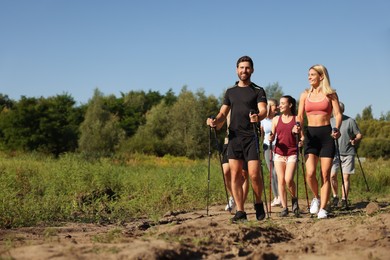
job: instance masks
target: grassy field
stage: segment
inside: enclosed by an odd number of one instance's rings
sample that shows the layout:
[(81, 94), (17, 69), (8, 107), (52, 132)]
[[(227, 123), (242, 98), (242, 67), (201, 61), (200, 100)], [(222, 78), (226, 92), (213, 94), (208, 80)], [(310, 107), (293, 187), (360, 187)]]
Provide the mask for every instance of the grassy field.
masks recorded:
[[(115, 158), (95, 160), (90, 161), (75, 154), (66, 154), (57, 159), (30, 154), (16, 156), (0, 155), (0, 228), (7, 228), (40, 225), (51, 225), (65, 221), (103, 223), (118, 223), (142, 217), (157, 220), (168, 211), (188, 210), (206, 208), (208, 179), (208, 160), (194, 160), (168, 156), (161, 158), (139, 155), (132, 155)], [(381, 198), (390, 192), (390, 161), (380, 160), (366, 160), (362, 164), (371, 192), (366, 191), (364, 179), (358, 163), (356, 173), (352, 178), (351, 194), (349, 199), (353, 202)], [(216, 157), (211, 161), (209, 204), (226, 204), (226, 197), (220, 165)], [(302, 173), (300, 173), (299, 194), (301, 198), (305, 197)], [(269, 196), (268, 171), (264, 171), (267, 194)]]

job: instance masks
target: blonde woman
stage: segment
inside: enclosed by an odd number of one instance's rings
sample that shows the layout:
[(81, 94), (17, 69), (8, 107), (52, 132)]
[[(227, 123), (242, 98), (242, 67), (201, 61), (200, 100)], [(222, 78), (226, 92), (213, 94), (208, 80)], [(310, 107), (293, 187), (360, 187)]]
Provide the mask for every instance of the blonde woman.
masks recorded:
[[(334, 140), (340, 137), (339, 129), (342, 121), (342, 114), (340, 110), (339, 101), (336, 91), (331, 87), (329, 75), (327, 69), (322, 65), (318, 64), (309, 68), (308, 77), (310, 88), (305, 90), (301, 95), (298, 109), (297, 122), (303, 123), (305, 113), (308, 121), (307, 128), (305, 132), (304, 145), (306, 165), (306, 178), (314, 197), (311, 204), (310, 209), (310, 214), (317, 214), (318, 219), (327, 218), (328, 213), (325, 208), (329, 199), (331, 186), (330, 181), (330, 175), (333, 159), (335, 155), (335, 144)], [(319, 161), (321, 165), (321, 173), (322, 185), (319, 193), (318, 181), (316, 177), (316, 168)], [(335, 119), (335, 127), (332, 128), (330, 122), (332, 111)], [(302, 131), (300, 126), (295, 126), (293, 131)]]
[(271, 144), (274, 148), (275, 142), (270, 143), (269, 138), (270, 134), (272, 130), (272, 120), (276, 115), (278, 111), (278, 103), (276, 99), (270, 98), (267, 102), (267, 116), (261, 122), (261, 130), (263, 138), (263, 149), (264, 157), (268, 170), (271, 171), (272, 169), (272, 178), (271, 184), (274, 197), (273, 201), (271, 203), (271, 207), (280, 206), (281, 203), (278, 191), (278, 183), (277, 176), (275, 170), (274, 163), (271, 157)]

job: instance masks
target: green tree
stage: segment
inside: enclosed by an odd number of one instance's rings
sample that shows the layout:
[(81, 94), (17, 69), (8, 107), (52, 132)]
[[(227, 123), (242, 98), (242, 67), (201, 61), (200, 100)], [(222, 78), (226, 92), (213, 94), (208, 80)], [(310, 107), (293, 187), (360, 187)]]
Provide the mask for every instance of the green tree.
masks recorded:
[(370, 104), (369, 106), (363, 109), (362, 114), (362, 118), (360, 119), (365, 120), (370, 120), (374, 119), (372, 112), (372, 107)]
[(203, 91), (198, 91), (195, 95), (190, 91), (188, 91), (186, 85), (182, 89), (177, 101), (172, 107), (170, 111), (170, 121), (172, 122), (170, 131), (165, 140), (169, 148), (169, 151), (174, 155), (184, 155), (190, 158), (196, 158), (203, 157), (206, 151), (207, 137), (207, 133), (205, 123), (207, 116), (207, 108), (203, 105), (205, 101), (205, 96)]
[(279, 101), (279, 100), (284, 94), (282, 88), (279, 84), (280, 83), (276, 82), (272, 84), (268, 84), (265, 88), (265, 90), (267, 98), (273, 98)]
[(47, 153), (51, 153), (57, 156), (62, 152), (73, 151), (77, 148), (78, 127), (82, 119), (82, 110), (74, 107), (75, 102), (71, 96), (64, 94), (46, 98), (29, 98), (22, 96), (20, 101), (12, 105), (12, 108), (2, 110), (0, 116), (0, 127), (2, 131), (1, 137), (4, 149), (32, 151), (36, 150)]
[(389, 122), (390, 120), (390, 111), (386, 111), (388, 112), (385, 114), (382, 112), (379, 120), (385, 121)]
[(121, 150), (123, 151), (138, 152), (160, 156), (170, 153), (169, 148), (164, 140), (170, 131), (172, 123), (170, 119), (170, 109), (171, 105), (169, 105), (163, 100), (157, 105), (153, 107), (146, 115), (146, 123), (140, 126), (135, 134), (131, 137), (129, 141), (125, 143)]
[(84, 120), (80, 126), (80, 130), (79, 149), (82, 153), (93, 156), (106, 156), (111, 155), (115, 151), (119, 144), (123, 139), (125, 134), (120, 126), (118, 117), (117, 117), (108, 111), (104, 109), (104, 95), (97, 89), (96, 89), (93, 96), (88, 105)]
[(12, 108), (15, 102), (16, 101), (10, 100), (12, 99), (9, 99), (8, 95), (4, 95), (0, 93), (0, 112), (4, 109), (8, 109)]
[(158, 92), (149, 90), (146, 94), (144, 91), (131, 91), (127, 93), (121, 93), (121, 97), (117, 98), (113, 95), (103, 98), (103, 107), (107, 110), (114, 114), (118, 117), (121, 128), (125, 131), (127, 137), (133, 136), (136, 132), (139, 126), (145, 124), (145, 116), (148, 110), (149, 110), (155, 105), (159, 103), (164, 97)]

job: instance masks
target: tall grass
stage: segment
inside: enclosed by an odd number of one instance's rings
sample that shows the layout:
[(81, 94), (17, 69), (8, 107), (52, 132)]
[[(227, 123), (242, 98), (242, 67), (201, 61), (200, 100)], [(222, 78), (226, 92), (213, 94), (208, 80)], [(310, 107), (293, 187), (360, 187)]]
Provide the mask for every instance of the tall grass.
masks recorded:
[[(29, 154), (12, 157), (0, 155), (0, 228), (53, 224), (64, 221), (101, 222), (117, 223), (143, 217), (158, 220), (166, 211), (201, 209), (206, 209), (206, 205), (208, 177), (208, 160), (190, 160), (185, 158), (167, 156), (160, 158), (135, 154), (118, 158), (102, 159), (89, 161), (79, 155), (73, 154), (67, 154), (56, 159)], [(364, 180), (357, 164), (357, 173), (351, 177), (352, 183), (350, 199), (368, 199), (381, 197), (390, 193), (390, 162), (382, 160), (364, 162), (363, 167), (372, 192), (366, 193)], [(209, 200), (211, 204), (226, 204), (226, 198), (221, 171), (217, 158), (213, 158), (211, 163)], [(302, 174), (300, 174), (300, 196), (304, 195)], [(268, 183), (266, 179), (266, 187), (268, 196)], [(265, 169), (265, 179), (269, 174)]]
[[(0, 227), (8, 227), (29, 226), (47, 222), (68, 221), (98, 222), (105, 221), (116, 222), (130, 220), (134, 218), (145, 217), (156, 219), (169, 210), (186, 210), (206, 207), (207, 185), (207, 161), (194, 161), (184, 158), (176, 158), (168, 156), (160, 158), (138, 155), (133, 155), (125, 158), (107, 159), (88, 161), (75, 154), (67, 154), (58, 159), (37, 157), (30, 155), (22, 155), (15, 157), (0, 157)], [(223, 182), (218, 163), (213, 163), (211, 171), (210, 194), (210, 203), (220, 202), (224, 193)]]

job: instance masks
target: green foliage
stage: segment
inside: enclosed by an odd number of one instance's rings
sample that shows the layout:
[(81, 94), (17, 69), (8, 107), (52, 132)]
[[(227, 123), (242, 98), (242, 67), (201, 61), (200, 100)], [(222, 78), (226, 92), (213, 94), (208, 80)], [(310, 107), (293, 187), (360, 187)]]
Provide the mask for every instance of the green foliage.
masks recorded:
[(171, 122), (169, 117), (169, 113), (170, 107), (165, 103), (165, 99), (161, 103), (155, 106), (147, 113), (146, 118), (146, 122), (144, 125), (140, 126), (136, 134), (128, 141), (123, 144), (121, 148), (122, 152), (137, 152), (154, 155), (161, 156), (169, 153), (169, 149), (168, 145), (164, 141), (171, 128)]
[(4, 109), (8, 109), (12, 108), (15, 102), (16, 101), (11, 100), (8, 96), (9, 95), (4, 95), (0, 93), (0, 111), (3, 111)]
[(124, 137), (124, 132), (120, 127), (119, 122), (117, 117), (113, 115), (108, 111), (103, 109), (103, 96), (101, 92), (96, 89), (93, 97), (89, 104), (88, 108), (85, 115), (85, 119), (80, 126), (80, 131), (81, 133), (79, 141), (79, 151), (89, 156), (104, 156), (111, 155), (115, 150)]
[(372, 158), (379, 158), (381, 157), (385, 159), (389, 159), (390, 149), (390, 121), (369, 120), (364, 121), (358, 121), (359, 127), (363, 136), (363, 140), (361, 142), (358, 149), (360, 155), (365, 157)]
[[(205, 208), (207, 183), (207, 163), (203, 161), (194, 161), (181, 157), (173, 157), (167, 156), (163, 158), (150, 157), (135, 155), (114, 159), (102, 159), (91, 162), (86, 161), (81, 157), (67, 153), (56, 160), (49, 158), (39, 158), (28, 155), (10, 158), (0, 157), (0, 228), (36, 225), (41, 222), (74, 221), (93, 222), (108, 222), (113, 223), (130, 220), (139, 217), (158, 218), (168, 211), (181, 210), (188, 210), (196, 208)], [(219, 165), (214, 160), (213, 164), (210, 189), (210, 203), (216, 203), (224, 198), (223, 188)]]
[[(208, 160), (190, 160), (186, 158), (169, 156), (159, 157), (147, 156), (139, 154), (124, 155), (120, 158), (103, 158), (93, 161), (87, 161), (75, 154), (65, 154), (56, 159), (29, 154), (16, 157), (7, 157), (0, 154), (0, 228), (9, 228), (67, 221), (102, 223), (119, 223), (139, 218), (160, 219), (167, 211), (181, 211), (199, 209), (206, 211), (207, 193), (209, 197), (209, 205), (218, 204), (223, 208), (226, 203), (226, 199), (220, 165), (214, 153), (211, 162), (210, 189), (209, 194), (207, 189), (208, 181)], [(371, 191), (367, 193), (363, 175), (357, 164), (356, 172), (351, 178), (351, 190), (349, 199), (353, 201), (364, 199), (373, 200), (387, 196), (390, 191), (390, 161), (381, 159), (377, 160), (366, 159), (362, 164)], [(304, 199), (303, 175), (300, 168), (299, 182), (299, 197)], [(106, 241), (117, 238), (117, 231), (113, 231), (111, 235), (100, 238)], [(269, 186), (266, 180), (267, 197)], [(52, 231), (48, 230), (46, 235), (50, 236)], [(269, 178), (266, 171), (265, 180)], [(252, 200), (249, 195), (248, 203)]]
[(201, 158), (207, 155), (208, 136), (206, 129), (205, 122), (207, 115), (215, 114), (218, 109), (218, 102), (216, 98), (212, 97), (206, 97), (203, 91), (199, 91), (194, 94), (184, 86), (176, 102), (171, 105), (169, 105), (164, 101), (158, 105), (153, 107), (146, 116), (146, 123), (138, 129), (137, 133), (123, 147), (122, 151), (127, 150), (134, 152), (139, 152), (161, 156), (168, 154), (179, 156), (186, 156), (190, 158)]
[(390, 111), (386, 111), (388, 112), (385, 114), (382, 112), (380, 117), (379, 120), (384, 121), (385, 121), (389, 122), (390, 120)]
[(373, 120), (372, 107), (370, 104), (369, 106), (363, 109), (362, 113), (362, 117), (361, 119), (365, 121), (368, 120)]
[(51, 153), (57, 156), (63, 152), (75, 150), (77, 146), (78, 132), (78, 126), (82, 120), (81, 108), (74, 108), (75, 102), (68, 94), (47, 98), (29, 98), (23, 97), (9, 109), (2, 110), (0, 116), (1, 140), (5, 148), (12, 150), (41, 151), (47, 153)]
[(282, 88), (279, 84), (280, 83), (276, 82), (272, 84), (268, 84), (265, 88), (265, 90), (267, 98), (273, 98), (277, 100), (279, 103), (280, 98), (284, 95)]
[(131, 91), (126, 94), (121, 92), (121, 97), (117, 98), (112, 95), (108, 97), (103, 97), (103, 106), (105, 110), (107, 110), (118, 117), (119, 123), (121, 127), (125, 132), (127, 137), (133, 136), (136, 132), (139, 126), (145, 124), (145, 116), (148, 111), (155, 105), (159, 103), (163, 98), (157, 91), (153, 91), (149, 90), (148, 94), (143, 91)]
[(359, 147), (359, 154), (360, 154), (365, 157), (372, 158), (378, 158), (389, 159), (390, 157), (390, 138), (365, 138), (363, 143), (362, 141)]

